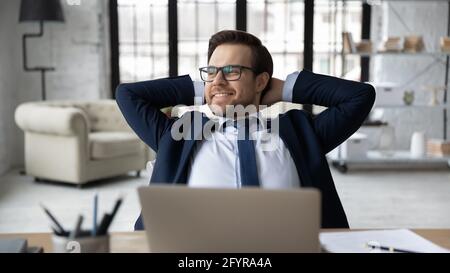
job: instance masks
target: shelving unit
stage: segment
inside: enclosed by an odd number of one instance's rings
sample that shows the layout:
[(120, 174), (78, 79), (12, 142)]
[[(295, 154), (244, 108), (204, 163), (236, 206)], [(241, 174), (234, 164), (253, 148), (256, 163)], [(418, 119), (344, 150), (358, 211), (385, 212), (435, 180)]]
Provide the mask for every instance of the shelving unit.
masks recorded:
[(384, 151), (369, 151), (366, 159), (349, 159), (345, 160), (345, 164), (342, 164), (338, 161), (333, 161), (332, 164), (335, 168), (344, 173), (348, 171), (349, 165), (353, 169), (375, 169), (373, 168), (384, 169), (439, 169), (448, 168), (450, 165), (450, 157), (444, 157), (428, 156), (420, 158), (412, 158), (408, 150), (393, 150), (388, 152)]
[(431, 57), (438, 57), (449, 56), (450, 54), (450, 53), (444, 52), (419, 52), (415, 53), (407, 52), (375, 52), (371, 53), (344, 53), (344, 55), (357, 55), (361, 57), (369, 57), (382, 55), (391, 56), (397, 56), (402, 57), (400, 56), (409, 57), (413, 56), (416, 57), (422, 56)]
[[(350, 169), (356, 168), (373, 169), (407, 169), (446, 168), (450, 167), (450, 157), (434, 156), (427, 156), (420, 158), (413, 158), (408, 150), (398, 150), (380, 151), (372, 150), (368, 151), (366, 157), (353, 159), (349, 158), (344, 158), (342, 154), (342, 145), (337, 148), (337, 158), (331, 159), (332, 165), (341, 172), (346, 172)], [(441, 62), (445, 63), (445, 83), (444, 98), (442, 103), (437, 105), (429, 105), (425, 104), (413, 105), (386, 104), (375, 105), (374, 108), (399, 109), (413, 109), (419, 111), (423, 109), (434, 109), (442, 111), (443, 123), (443, 139), (447, 141), (447, 112), (450, 107), (447, 102), (447, 94), (449, 86), (449, 81), (448, 77), (450, 62), (450, 53), (442, 52), (428, 52), (426, 51), (414, 53), (406, 52), (384, 52), (362, 53), (344, 53), (344, 47), (341, 52), (342, 62), (342, 76), (345, 75), (346, 61), (347, 56), (359, 56), (363, 59), (374, 58), (378, 56), (383, 56), (391, 58), (434, 58), (435, 62)], [(449, 3), (447, 34), (450, 37), (450, 1), (444, 1)], [(423, 73), (425, 70), (417, 72), (419, 76)]]

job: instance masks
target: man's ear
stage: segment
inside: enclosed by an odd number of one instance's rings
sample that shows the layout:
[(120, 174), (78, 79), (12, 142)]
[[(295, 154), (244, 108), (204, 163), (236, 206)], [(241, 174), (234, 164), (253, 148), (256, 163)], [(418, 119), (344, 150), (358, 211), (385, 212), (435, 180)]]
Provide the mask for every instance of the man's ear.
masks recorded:
[(256, 80), (256, 88), (257, 94), (260, 94), (264, 90), (268, 83), (270, 79), (270, 77), (268, 73), (266, 72), (264, 72), (257, 75)]

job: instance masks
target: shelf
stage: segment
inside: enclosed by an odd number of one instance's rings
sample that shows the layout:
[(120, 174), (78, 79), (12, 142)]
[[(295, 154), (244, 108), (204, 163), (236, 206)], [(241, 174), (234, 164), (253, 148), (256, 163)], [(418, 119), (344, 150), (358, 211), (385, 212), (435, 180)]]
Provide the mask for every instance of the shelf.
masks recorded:
[[(439, 111), (443, 121), (443, 139), (447, 139), (447, 113), (450, 105), (447, 101), (443, 101), (441, 95), (437, 96), (437, 91), (432, 94), (433, 98), (439, 98), (440, 105), (428, 105), (429, 100), (419, 100), (415, 99), (413, 105), (405, 105), (402, 93), (398, 92), (413, 84), (415, 80), (432, 69), (437, 64), (444, 64), (446, 71), (443, 82), (448, 83), (449, 80), (448, 75), (450, 52), (446, 51), (442, 51), (441, 47), (435, 47), (423, 48), (421, 52), (384, 51), (379, 45), (380, 40), (377, 41), (371, 40), (371, 47), (360, 47), (372, 51), (360, 52), (356, 51), (357, 42), (352, 40), (351, 35), (343, 36), (341, 51), (327, 52), (315, 52), (315, 54), (331, 54), (335, 57), (341, 57), (341, 77), (345, 76), (347, 72), (347, 59), (357, 59), (359, 58), (375, 60), (377, 56), (383, 56), (394, 62), (399, 58), (412, 58), (407, 61), (412, 61), (411, 71), (418, 70), (412, 75), (407, 77), (401, 74), (394, 75), (398, 82), (399, 78), (403, 81), (395, 86), (378, 86), (374, 85), (380, 98), (375, 101), (374, 109), (384, 109), (415, 110), (416, 112)], [(358, 158), (344, 158), (341, 144), (327, 156), (334, 167), (340, 171), (345, 172), (349, 169), (367, 169), (371, 170), (380, 169), (387, 169), (394, 170), (401, 169), (405, 170), (416, 169), (442, 169), (449, 170), (450, 164), (450, 157), (426, 156), (419, 158), (412, 158), (409, 151), (368, 151), (365, 156)], [(377, 3), (402, 1), (407, 2), (419, 2), (423, 3), (428, 1), (422, 0), (413, 1), (411, 0), (360, 0), (358, 1), (376, 5)], [(404, 21), (403, 14), (393, 9), (393, 14), (399, 21), (409, 32), (414, 31), (414, 28), (409, 28)], [(368, 74), (372, 72), (369, 63), (365, 64), (364, 80), (371, 78)], [(448, 17), (443, 21), (448, 33), (450, 30), (450, 22)], [(419, 61), (426, 61), (432, 61), (426, 66), (413, 65)], [(435, 1), (429, 1), (430, 2), (444, 2), (449, 3), (449, 0)], [(384, 25), (380, 23), (379, 30), (383, 30)], [(442, 8), (448, 9), (448, 5), (442, 5)], [(346, 21), (342, 19), (342, 24), (346, 26)], [(404, 42), (398, 44), (399, 47), (403, 47)], [(396, 90), (389, 95), (388, 91)], [(445, 95), (449, 90), (448, 88), (444, 92)], [(384, 13), (379, 16), (385, 16)], [(385, 19), (380, 17), (381, 21)], [(354, 53), (346, 53), (350, 51)]]
[(428, 156), (420, 158), (413, 158), (408, 150), (404, 151), (374, 151), (367, 151), (367, 158), (341, 159), (335, 159), (331, 160), (333, 166), (342, 172), (345, 172), (349, 169), (366, 169), (364, 170), (387, 169), (395, 170), (402, 169), (448, 169), (450, 166), (450, 157)]
[(435, 156), (427, 155), (423, 157), (419, 158), (415, 158), (411, 157), (409, 150), (393, 150), (387, 151), (371, 150), (367, 152), (367, 158), (343, 159), (336, 159), (332, 161), (339, 161), (349, 163), (360, 163), (367, 162), (365, 163), (382, 162), (388, 163), (397, 162), (401, 162), (428, 163), (432, 162), (437, 163), (445, 163), (447, 164), (450, 160), (450, 156)]
[(418, 56), (439, 57), (443, 57), (450, 56), (450, 52), (419, 52), (415, 53), (401, 52), (376, 52), (372, 53), (345, 53), (344, 55), (352, 56), (353, 55), (364, 57), (381, 56), (409, 56), (407, 57), (414, 56)]
[(436, 106), (428, 105), (374, 105), (373, 108), (394, 108), (399, 109), (397, 108), (404, 109), (416, 109), (420, 108), (425, 109), (435, 109), (439, 110), (448, 109), (450, 108), (449, 105), (434, 105)]
[(422, 2), (426, 1), (433, 2), (448, 2), (448, 0), (347, 0), (345, 1), (354, 2), (366, 2), (373, 3), (373, 5), (376, 5), (376, 3), (389, 2)]
[(388, 151), (384, 151), (372, 150), (367, 152), (367, 159), (370, 161), (375, 161), (398, 162), (443, 162), (448, 163), (450, 160), (450, 156), (435, 156), (427, 155), (423, 157), (419, 158), (415, 158), (411, 157), (410, 151), (406, 150)]

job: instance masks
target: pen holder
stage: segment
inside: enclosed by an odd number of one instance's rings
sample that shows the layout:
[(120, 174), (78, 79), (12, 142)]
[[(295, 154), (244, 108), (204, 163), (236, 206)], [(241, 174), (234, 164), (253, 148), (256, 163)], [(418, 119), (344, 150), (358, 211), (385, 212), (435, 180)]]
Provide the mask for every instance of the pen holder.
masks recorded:
[(80, 236), (73, 239), (66, 236), (61, 236), (54, 234), (52, 235), (53, 251), (55, 253), (110, 253), (110, 246), (109, 242), (110, 238), (109, 234), (98, 236), (90, 236), (90, 234), (85, 234), (85, 236)]

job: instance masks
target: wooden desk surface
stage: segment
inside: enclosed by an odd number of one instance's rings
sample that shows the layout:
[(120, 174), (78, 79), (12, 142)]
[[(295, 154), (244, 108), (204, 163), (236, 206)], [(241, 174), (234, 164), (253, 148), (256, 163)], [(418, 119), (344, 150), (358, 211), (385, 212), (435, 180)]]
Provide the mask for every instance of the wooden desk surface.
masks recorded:
[[(116, 232), (111, 234), (110, 244), (111, 252), (115, 253), (119, 252), (132, 253), (143, 253), (148, 252), (148, 247), (144, 232), (140, 231), (136, 232)], [(46, 253), (52, 252), (52, 248), (51, 233), (30, 233), (14, 234), (0, 234), (0, 239), (13, 238), (24, 238), (28, 240), (28, 246), (43, 246), (45, 254)], [(445, 248), (450, 249), (450, 229), (412, 229), (412, 231), (438, 245)], [(344, 230), (327, 230), (325, 229), (320, 232), (335, 231), (346, 231)]]

